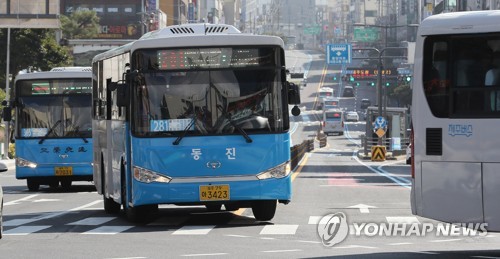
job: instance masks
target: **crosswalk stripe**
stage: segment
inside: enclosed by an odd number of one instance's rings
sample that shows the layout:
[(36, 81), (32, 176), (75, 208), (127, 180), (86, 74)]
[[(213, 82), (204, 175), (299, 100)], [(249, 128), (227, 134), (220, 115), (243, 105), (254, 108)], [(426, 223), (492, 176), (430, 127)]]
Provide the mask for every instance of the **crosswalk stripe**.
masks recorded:
[(16, 228), (5, 231), (4, 230), (4, 235), (26, 235), (45, 229), (52, 227), (50, 226), (45, 225), (43, 226), (24, 226), (16, 227)]
[(83, 234), (87, 234), (106, 235), (113, 235), (118, 233), (123, 232), (133, 227), (134, 226), (102, 226), (92, 230), (81, 233)]
[(66, 225), (91, 225), (95, 226), (96, 225), (100, 225), (110, 221), (116, 218), (117, 217), (90, 217), (85, 219), (69, 223)]
[(292, 225), (278, 224), (276, 225), (268, 225), (264, 226), (260, 233), (262, 235), (294, 235), (296, 232), (299, 225)]
[(215, 225), (197, 225), (193, 226), (184, 226), (181, 228), (172, 233), (172, 235), (205, 235), (209, 233), (214, 227), (215, 229)]
[(30, 223), (36, 221), (38, 221), (38, 219), (34, 219), (32, 218), (30, 219), (16, 219), (10, 220), (3, 222), (3, 226), (5, 227), (10, 226), (18, 226)]

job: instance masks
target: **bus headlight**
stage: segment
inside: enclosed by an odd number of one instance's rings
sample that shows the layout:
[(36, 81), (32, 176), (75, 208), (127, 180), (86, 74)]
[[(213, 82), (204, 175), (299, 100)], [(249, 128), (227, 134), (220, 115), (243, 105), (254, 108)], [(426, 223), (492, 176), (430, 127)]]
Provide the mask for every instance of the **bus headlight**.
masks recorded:
[(291, 172), (291, 166), (289, 162), (285, 162), (285, 163), (279, 165), (275, 167), (265, 171), (257, 175), (257, 178), (261, 180), (265, 179), (274, 178), (278, 179), (281, 178), (287, 177)]
[(23, 167), (36, 168), (37, 166), (37, 164), (33, 162), (17, 157), (16, 160), (16, 165), (19, 167)]
[(138, 181), (145, 183), (159, 182), (160, 183), (168, 183), (173, 179), (169, 177), (162, 175), (150, 170), (134, 166), (133, 168), (133, 172), (134, 178)]

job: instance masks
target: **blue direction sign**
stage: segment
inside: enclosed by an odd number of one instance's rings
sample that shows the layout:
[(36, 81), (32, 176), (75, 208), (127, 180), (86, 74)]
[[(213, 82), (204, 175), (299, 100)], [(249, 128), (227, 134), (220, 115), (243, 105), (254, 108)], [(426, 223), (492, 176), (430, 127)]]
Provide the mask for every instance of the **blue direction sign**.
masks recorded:
[(328, 44), (327, 47), (327, 63), (330, 64), (340, 64), (351, 63), (352, 59), (352, 45), (350, 44)]
[(375, 119), (374, 124), (374, 129), (385, 128), (387, 127), (387, 122), (385, 118), (381, 116), (379, 116)]

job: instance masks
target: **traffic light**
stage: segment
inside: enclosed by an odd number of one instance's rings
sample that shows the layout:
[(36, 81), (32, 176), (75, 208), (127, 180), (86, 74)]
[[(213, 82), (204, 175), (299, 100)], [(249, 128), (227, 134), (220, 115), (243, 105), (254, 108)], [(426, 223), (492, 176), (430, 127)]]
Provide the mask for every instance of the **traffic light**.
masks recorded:
[(371, 82), (371, 86), (375, 86), (375, 83), (373, 82)]
[(333, 80), (336, 81), (337, 81), (337, 76), (335, 75), (333, 75)]
[(390, 83), (388, 82), (386, 82), (385, 86), (388, 87), (390, 86)]
[(358, 87), (360, 85), (359, 82), (356, 82), (355, 85), (356, 86)]
[(354, 77), (350, 75), (350, 81), (353, 82), (354, 82)]
[(411, 81), (411, 76), (406, 76), (406, 81), (409, 82)]

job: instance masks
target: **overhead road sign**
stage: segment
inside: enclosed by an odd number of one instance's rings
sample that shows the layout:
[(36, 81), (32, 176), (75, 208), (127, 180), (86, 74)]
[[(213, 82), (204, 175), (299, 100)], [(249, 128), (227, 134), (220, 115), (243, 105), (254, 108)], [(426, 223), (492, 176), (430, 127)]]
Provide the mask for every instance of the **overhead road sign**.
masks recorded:
[(352, 59), (352, 45), (350, 44), (328, 44), (327, 47), (327, 63), (330, 64), (342, 64), (351, 63)]

